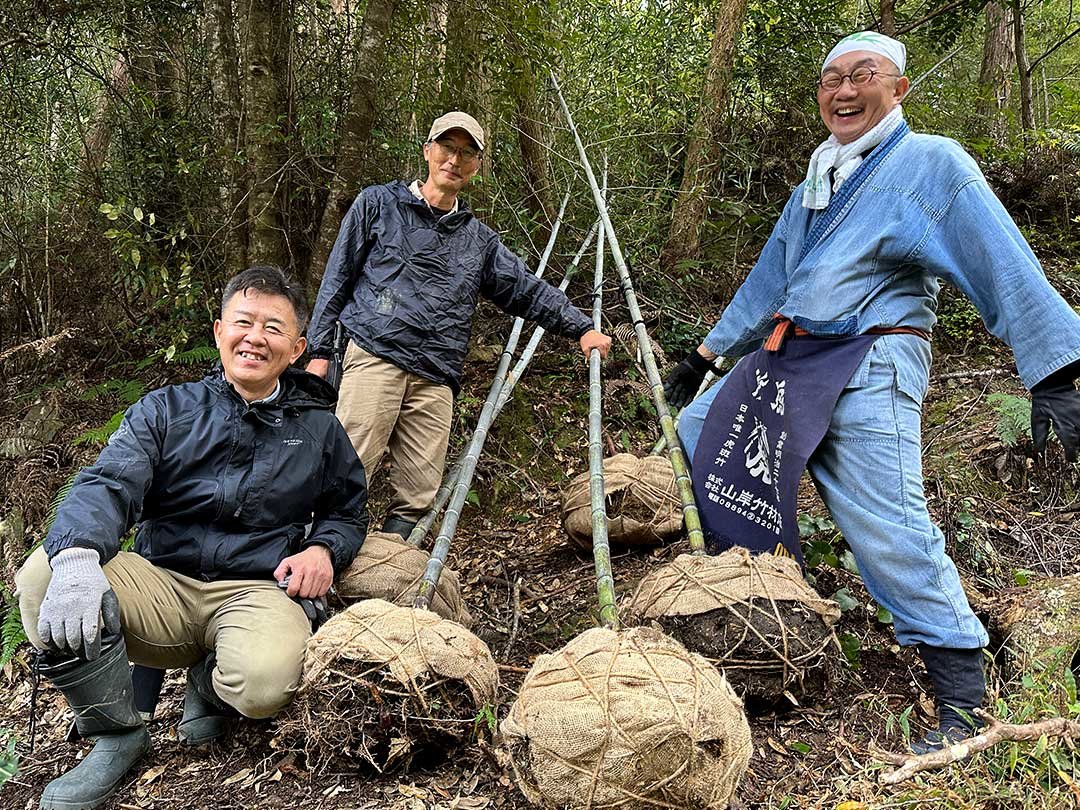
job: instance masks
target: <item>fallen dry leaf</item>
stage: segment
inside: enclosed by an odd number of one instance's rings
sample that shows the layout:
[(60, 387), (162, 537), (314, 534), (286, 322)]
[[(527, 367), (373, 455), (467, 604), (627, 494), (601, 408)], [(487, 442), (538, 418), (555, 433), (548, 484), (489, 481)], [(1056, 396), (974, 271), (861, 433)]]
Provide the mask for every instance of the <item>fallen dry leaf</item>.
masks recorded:
[(252, 768), (244, 768), (226, 779), (221, 784), (223, 787), (240, 781), (248, 777), (252, 772)]

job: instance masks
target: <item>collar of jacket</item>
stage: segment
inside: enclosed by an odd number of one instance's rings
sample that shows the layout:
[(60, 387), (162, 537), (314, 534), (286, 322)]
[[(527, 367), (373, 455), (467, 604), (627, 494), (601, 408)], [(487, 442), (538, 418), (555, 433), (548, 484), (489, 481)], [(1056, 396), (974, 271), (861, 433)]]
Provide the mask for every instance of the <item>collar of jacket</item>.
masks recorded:
[(407, 182), (398, 180), (393, 185), (393, 190), (397, 198), (399, 206), (410, 208), (425, 221), (431, 223), (434, 227), (448, 231), (455, 231), (462, 227), (475, 217), (473, 213), (465, 200), (458, 196), (458, 211), (440, 217), (435, 214), (425, 200), (416, 198), (409, 189)]
[(243, 408), (243, 418), (254, 418), (268, 425), (279, 424), (283, 416), (294, 416), (302, 410), (314, 409), (331, 410), (337, 401), (337, 392), (323, 379), (298, 368), (288, 367), (280, 377), (281, 391), (273, 401), (250, 404), (239, 395), (231, 383), (224, 378), (222, 365), (218, 363), (203, 380), (204, 384)]

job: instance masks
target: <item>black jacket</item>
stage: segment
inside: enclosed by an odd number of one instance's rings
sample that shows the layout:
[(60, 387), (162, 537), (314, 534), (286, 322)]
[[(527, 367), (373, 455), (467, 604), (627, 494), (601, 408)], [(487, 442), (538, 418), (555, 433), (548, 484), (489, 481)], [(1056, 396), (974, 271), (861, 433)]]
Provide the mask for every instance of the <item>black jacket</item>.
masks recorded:
[(308, 334), (310, 351), (313, 357), (330, 357), (334, 321), (339, 318), (352, 339), (363, 349), (405, 370), (458, 391), (478, 295), (483, 295), (510, 314), (533, 320), (548, 330), (575, 340), (592, 328), (591, 320), (571, 304), (564, 293), (536, 277), (459, 199), (459, 211), (439, 217), (401, 181), (365, 188), (345, 216), (324, 273)]
[[(224, 379), (220, 366), (199, 382), (168, 386), (152, 392), (131, 407), (94, 465), (81, 470), (44, 543), (49, 557), (70, 546), (97, 549), (103, 565), (117, 553), (120, 539), (137, 522), (136, 551), (156, 565), (206, 581), (241, 578), (267, 579), (283, 558), (315, 543), (330, 548), (336, 573), (351, 563), (365, 538), (367, 525), (365, 472), (345, 432), (331, 410), (336, 399), (332, 388), (318, 377), (290, 368), (281, 377), (282, 389), (273, 402), (249, 406)], [(310, 536), (304, 539), (305, 525), (314, 520)]]

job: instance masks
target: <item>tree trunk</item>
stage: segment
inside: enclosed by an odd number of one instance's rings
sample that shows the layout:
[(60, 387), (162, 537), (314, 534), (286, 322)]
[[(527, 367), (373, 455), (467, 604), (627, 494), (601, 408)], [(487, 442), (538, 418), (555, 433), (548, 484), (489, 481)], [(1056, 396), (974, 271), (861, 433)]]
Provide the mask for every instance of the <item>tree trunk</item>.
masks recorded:
[(287, 57), (289, 18), (289, 3), (284, 0), (245, 0), (246, 18), (243, 61), (244, 142), (250, 176), (247, 207), (249, 229), (247, 263), (284, 266), (287, 254), (277, 187), (285, 170), (282, 125), (287, 116)]
[(719, 153), (718, 145), (728, 102), (728, 92), (734, 57), (736, 38), (742, 27), (748, 0), (732, 0), (720, 6), (700, 103), (698, 115), (690, 136), (682, 181), (675, 203), (670, 231), (660, 259), (662, 271), (670, 272), (682, 261), (698, 258), (700, 243), (700, 229), (707, 211), (707, 193), (714, 175)]
[(515, 88), (515, 119), (525, 181), (525, 202), (530, 212), (541, 225), (535, 241), (539, 244), (546, 244), (555, 213), (551, 191), (551, 180), (548, 153), (548, 137), (542, 122), (545, 118), (538, 103), (536, 81), (530, 65), (525, 65), (525, 74)]
[(486, 208), (488, 203), (488, 180), (491, 176), (495, 154), (495, 142), (493, 100), (485, 49), (482, 42), (482, 26), (488, 15), (487, 3), (481, 2), (475, 5), (457, 3), (450, 5), (447, 21), (447, 44), (440, 98), (439, 113), (459, 109), (475, 117), (484, 129), (486, 138), (485, 155), (476, 177), (467, 191), (469, 202), (477, 210)]
[(1010, 76), (1013, 68), (1015, 39), (1012, 28), (1012, 11), (998, 0), (991, 0), (986, 7), (986, 26), (979, 82), (979, 96), (976, 115), (978, 120), (984, 127), (984, 132), (996, 141), (1001, 141), (1005, 135), (1006, 121), (1005, 113), (1011, 93)]
[(1031, 75), (1026, 52), (1023, 14), (1019, 0), (1013, 3), (1014, 19), (1015, 55), (1019, 77), (1021, 116), (1021, 123), (1024, 130), (1031, 130), (1035, 129), (1032, 99), (1032, 90)]
[(421, 49), (416, 57), (410, 93), (411, 102), (407, 130), (414, 141), (419, 142), (426, 137), (430, 121), (418, 123), (417, 110), (426, 101), (441, 97), (447, 47), (448, 33), (449, 0), (433, 0), (428, 5), (428, 10)]
[(356, 195), (369, 146), (369, 137), (377, 115), (376, 94), (387, 58), (387, 40), (398, 4), (398, 0), (369, 0), (364, 13), (361, 31), (356, 44), (348, 106), (340, 129), (338, 156), (326, 206), (323, 213), (309, 273), (309, 288), (317, 288), (343, 218)]
[(880, 22), (879, 31), (884, 34), (891, 37), (895, 35), (896, 31), (895, 10), (895, 0), (880, 0)]
[(116, 124), (115, 115), (118, 102), (125, 97), (131, 84), (128, 61), (122, 56), (118, 56), (115, 61), (103, 88), (94, 113), (85, 132), (81, 133), (83, 146), (78, 168), (71, 190), (73, 207), (84, 206), (95, 209), (102, 200), (104, 192), (100, 180), (100, 172), (106, 161)]
[(222, 170), (222, 177), (218, 189), (221, 219), (224, 275), (229, 278), (243, 269), (245, 262), (245, 231), (243, 224), (245, 184), (240, 162), (242, 115), (238, 53), (232, 0), (212, 0), (204, 6), (203, 33), (207, 51), (214, 137)]

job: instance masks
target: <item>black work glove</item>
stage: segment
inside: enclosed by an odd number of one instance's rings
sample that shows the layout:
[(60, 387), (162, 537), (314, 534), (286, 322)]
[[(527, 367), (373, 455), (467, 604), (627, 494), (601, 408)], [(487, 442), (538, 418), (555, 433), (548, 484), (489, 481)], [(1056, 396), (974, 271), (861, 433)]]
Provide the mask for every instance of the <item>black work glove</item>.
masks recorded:
[(681, 409), (691, 402), (700, 386), (707, 372), (715, 370), (710, 361), (693, 350), (671, 371), (664, 382), (663, 390), (669, 405)]
[[(295, 596), (290, 598), (301, 606), (312, 627), (312, 632), (317, 631), (328, 619), (328, 610), (325, 596), (314, 597), (312, 598)], [(277, 584), (284, 591), (288, 586), (291, 577), (287, 576)]]
[(1051, 424), (1062, 445), (1067, 461), (1076, 462), (1080, 448), (1080, 393), (1074, 385), (1074, 380), (1080, 371), (1080, 364), (1074, 363), (1053, 373), (1032, 387), (1031, 425), (1033, 442), (1036, 455), (1044, 455)]

